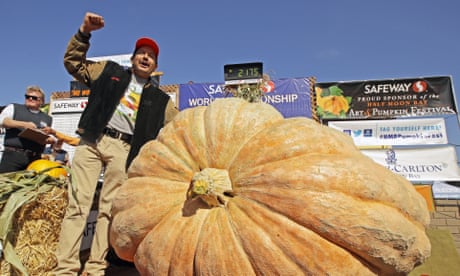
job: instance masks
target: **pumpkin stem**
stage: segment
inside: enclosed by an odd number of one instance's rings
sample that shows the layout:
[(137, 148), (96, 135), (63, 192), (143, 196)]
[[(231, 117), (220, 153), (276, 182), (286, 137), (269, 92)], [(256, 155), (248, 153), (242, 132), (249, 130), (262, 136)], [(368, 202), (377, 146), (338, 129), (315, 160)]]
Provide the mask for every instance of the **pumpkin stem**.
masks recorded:
[(194, 175), (191, 182), (191, 186), (187, 195), (189, 199), (190, 198), (199, 198), (205, 202), (209, 207), (214, 207), (225, 206), (226, 202), (225, 198), (230, 194), (235, 195), (231, 192), (232, 186), (229, 175), (227, 170), (211, 168), (206, 168), (198, 172)]
[(228, 85), (224, 88), (227, 93), (231, 93), (232, 95), (236, 97), (241, 98), (249, 102), (260, 102), (262, 97), (264, 96), (264, 94), (262, 90), (261, 83), (257, 83), (253, 84), (246, 84)]

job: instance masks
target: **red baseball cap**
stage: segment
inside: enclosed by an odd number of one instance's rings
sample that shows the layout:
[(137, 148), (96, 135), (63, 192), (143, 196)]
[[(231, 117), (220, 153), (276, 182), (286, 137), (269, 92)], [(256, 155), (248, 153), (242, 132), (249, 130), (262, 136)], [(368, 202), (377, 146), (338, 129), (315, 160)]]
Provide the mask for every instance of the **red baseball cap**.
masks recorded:
[(157, 58), (159, 54), (159, 47), (157, 43), (152, 39), (147, 37), (141, 37), (136, 41), (134, 53), (141, 47), (146, 46), (152, 48), (154, 51)]

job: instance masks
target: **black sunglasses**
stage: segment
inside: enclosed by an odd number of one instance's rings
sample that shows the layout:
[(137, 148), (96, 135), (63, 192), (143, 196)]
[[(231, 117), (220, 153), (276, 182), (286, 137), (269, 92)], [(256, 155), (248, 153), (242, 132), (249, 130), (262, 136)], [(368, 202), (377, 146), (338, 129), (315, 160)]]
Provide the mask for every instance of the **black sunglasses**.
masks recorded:
[(25, 94), (24, 97), (25, 95), (25, 99), (30, 99), (35, 101), (39, 101), (37, 100), (41, 99), (41, 97), (33, 96), (34, 95), (29, 95)]

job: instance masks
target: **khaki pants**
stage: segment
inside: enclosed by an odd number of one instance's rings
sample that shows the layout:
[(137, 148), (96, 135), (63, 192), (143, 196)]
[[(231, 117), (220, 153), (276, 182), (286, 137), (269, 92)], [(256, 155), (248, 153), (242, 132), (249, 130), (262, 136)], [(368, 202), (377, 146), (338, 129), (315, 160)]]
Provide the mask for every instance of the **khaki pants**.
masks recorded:
[(91, 275), (104, 275), (104, 271), (107, 266), (105, 259), (109, 248), (109, 227), (111, 219), (111, 213), (112, 201), (118, 189), (127, 178), (125, 170), (125, 164), (130, 146), (126, 142), (103, 135), (96, 145), (82, 144), (76, 147), (72, 164), (72, 184), (76, 190), (76, 201), (72, 193), (73, 189), (69, 188), (69, 203), (61, 227), (60, 238), (56, 253), (58, 262), (58, 266), (55, 270), (56, 275), (77, 275), (81, 268), (79, 254), (84, 231), (93, 200), (101, 170), (105, 165), (104, 179), (98, 202), (98, 213), (95, 232), (93, 238), (88, 261), (84, 266), (84, 270)]

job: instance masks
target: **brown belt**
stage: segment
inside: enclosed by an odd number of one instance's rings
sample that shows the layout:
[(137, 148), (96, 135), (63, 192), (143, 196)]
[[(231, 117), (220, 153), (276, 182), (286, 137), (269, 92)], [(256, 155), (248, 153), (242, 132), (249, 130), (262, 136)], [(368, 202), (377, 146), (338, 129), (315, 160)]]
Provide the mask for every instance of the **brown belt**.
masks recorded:
[(20, 152), (26, 154), (30, 157), (34, 157), (42, 155), (40, 154), (42, 153), (32, 151), (32, 150), (25, 149), (13, 147), (8, 146), (4, 146), (4, 150), (6, 151), (15, 152)]
[(131, 143), (132, 135), (121, 132), (115, 129), (106, 127), (103, 131), (103, 134), (113, 138), (121, 140), (129, 144)]

